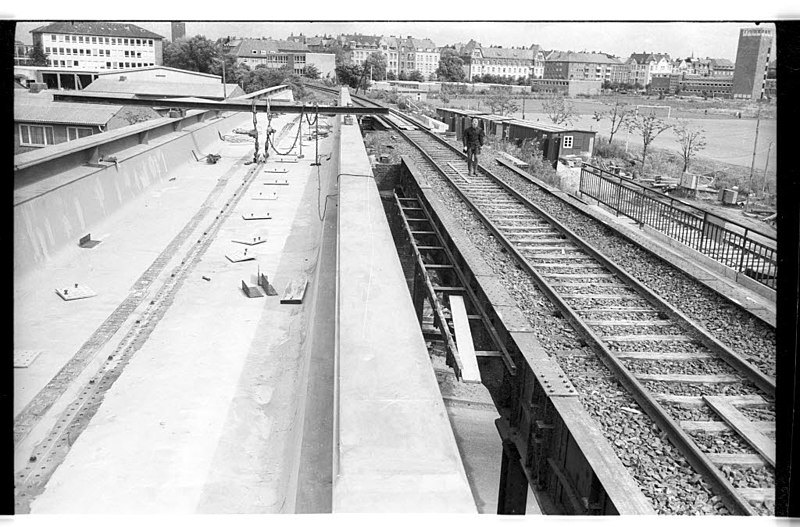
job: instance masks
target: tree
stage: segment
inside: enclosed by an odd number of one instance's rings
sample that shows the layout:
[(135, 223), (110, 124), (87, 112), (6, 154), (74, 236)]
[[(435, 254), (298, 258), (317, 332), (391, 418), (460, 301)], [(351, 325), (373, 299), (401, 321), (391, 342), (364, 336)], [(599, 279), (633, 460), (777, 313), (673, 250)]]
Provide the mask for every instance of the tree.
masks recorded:
[(412, 70), (408, 75), (408, 80), (412, 81), (416, 81), (420, 82), (424, 81), (424, 77), (421, 72), (417, 70)]
[(364, 69), (368, 72), (368, 76), (371, 71), (371, 78), (377, 80), (385, 79), (386, 75), (386, 71), (388, 63), (386, 57), (383, 53), (377, 51), (371, 53), (367, 58), (364, 64)]
[(336, 66), (335, 70), (339, 84), (344, 86), (348, 86), (353, 88), (357, 88), (362, 76), (364, 70), (363, 70), (362, 66), (355, 64), (344, 64), (342, 65)]
[(328, 48), (327, 52), (335, 54), (335, 65), (338, 66), (347, 64), (347, 53), (342, 46), (338, 41), (334, 41)]
[(167, 42), (164, 47), (163, 52), (163, 62), (164, 66), (210, 74), (215, 66), (215, 60), (220, 56), (221, 50), (214, 42), (201, 35), (197, 35), (188, 39), (184, 38), (178, 39), (173, 42)]
[(388, 71), (386, 75), (386, 80), (397, 80), (397, 75), (392, 71)]
[(632, 118), (629, 125), (630, 129), (637, 132), (641, 135), (643, 142), (642, 162), (641, 169), (642, 173), (644, 173), (645, 164), (648, 147), (656, 138), (660, 134), (672, 127), (653, 114), (640, 114), (636, 113)]
[(675, 127), (676, 141), (680, 146), (684, 163), (683, 172), (687, 172), (689, 168), (691, 161), (696, 154), (706, 146), (706, 139), (704, 135), (705, 130), (691, 127), (686, 120), (681, 120)]
[(321, 74), (318, 68), (313, 64), (306, 64), (304, 71), (303, 76), (312, 79), (319, 79)]
[(37, 40), (29, 51), (28, 53), (28, 57), (31, 61), (30, 66), (48, 66), (48, 55), (44, 51), (41, 41)]
[(218, 46), (219, 53), (220, 54), (213, 58), (208, 73), (221, 76), (222, 77), (224, 72), (224, 81), (228, 84), (238, 84), (240, 80), (239, 77), (241, 71), (238, 66), (236, 57), (232, 55), (222, 52), (221, 46)]
[(436, 73), (439, 80), (451, 82), (462, 82), (466, 77), (463, 67), (464, 63), (455, 50), (450, 48), (446, 48), (442, 50), (438, 66)]
[(614, 136), (619, 130), (629, 119), (632, 112), (631, 110), (627, 109), (627, 104), (623, 103), (616, 99), (613, 105), (605, 103), (609, 108), (603, 111), (594, 111), (594, 118), (599, 122), (603, 119), (609, 119), (611, 123), (609, 142), (611, 145)]
[(574, 106), (571, 101), (567, 100), (560, 94), (553, 94), (545, 99), (543, 103), (543, 108), (545, 112), (554, 124), (558, 125), (563, 124), (571, 125), (576, 118)]
[(516, 112), (519, 108), (517, 101), (513, 99), (509, 93), (503, 92), (498, 92), (491, 95), (486, 99), (486, 103), (494, 114), (507, 115)]

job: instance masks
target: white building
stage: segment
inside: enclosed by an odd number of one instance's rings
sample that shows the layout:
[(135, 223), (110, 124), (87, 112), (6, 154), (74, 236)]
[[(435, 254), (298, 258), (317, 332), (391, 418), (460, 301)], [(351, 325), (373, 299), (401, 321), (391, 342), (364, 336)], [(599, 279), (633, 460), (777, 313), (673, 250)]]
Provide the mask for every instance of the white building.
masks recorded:
[(67, 69), (74, 71), (87, 71), (114, 70), (145, 67), (162, 64), (163, 50), (163, 37), (133, 24), (104, 22), (57, 22), (31, 30), (34, 43), (39, 42), (48, 58), (50, 68)]

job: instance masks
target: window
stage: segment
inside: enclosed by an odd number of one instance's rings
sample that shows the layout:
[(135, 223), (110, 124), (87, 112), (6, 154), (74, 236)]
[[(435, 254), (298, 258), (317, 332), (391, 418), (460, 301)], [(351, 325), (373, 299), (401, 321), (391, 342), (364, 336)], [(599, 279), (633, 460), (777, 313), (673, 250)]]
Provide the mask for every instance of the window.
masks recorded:
[(149, 46), (153, 46), (153, 40), (148, 40), (148, 44)]
[(111, 38), (111, 43), (112, 45), (116, 45), (117, 44), (116, 42), (116, 38)]
[(83, 36), (79, 36), (78, 38), (78, 42), (80, 43), (84, 43)]
[(67, 127), (67, 140), (70, 141), (89, 136), (93, 135), (93, 131), (91, 128), (83, 127)]
[(111, 69), (112, 65), (112, 64), (113, 63), (109, 62), (104, 63), (106, 64), (106, 68)]
[(74, 61), (74, 64), (72, 64), (76, 67), (79, 66), (79, 61)]
[(55, 42), (57, 38), (56, 35), (51, 35), (51, 41)]
[(45, 50), (45, 52), (49, 54), (50, 52), (51, 54), (51, 49), (50, 47), (46, 47)]
[(71, 49), (69, 48), (66, 49), (66, 54), (69, 55), (71, 55)]
[(566, 148), (565, 149), (569, 148), (573, 148), (573, 136), (564, 136), (563, 139), (562, 148)]
[(125, 45), (129, 45), (129, 39), (123, 39), (124, 46)]
[(19, 125), (20, 135), (20, 144), (24, 146), (45, 146), (55, 144), (54, 139), (53, 127), (49, 126)]
[(125, 57), (129, 57), (129, 51), (125, 50), (127, 51), (124, 51), (124, 55)]
[(92, 44), (96, 44), (97, 42), (97, 37), (92, 37)]

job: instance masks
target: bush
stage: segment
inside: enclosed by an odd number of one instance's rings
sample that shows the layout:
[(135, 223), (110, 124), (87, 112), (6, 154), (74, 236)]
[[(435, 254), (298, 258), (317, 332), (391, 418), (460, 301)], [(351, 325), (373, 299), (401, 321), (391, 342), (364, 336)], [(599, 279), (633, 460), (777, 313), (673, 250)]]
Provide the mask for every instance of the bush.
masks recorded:
[(625, 159), (630, 156), (626, 154), (624, 145), (620, 142), (614, 143), (609, 143), (607, 136), (598, 136), (597, 143), (595, 147), (595, 156), (610, 159)]

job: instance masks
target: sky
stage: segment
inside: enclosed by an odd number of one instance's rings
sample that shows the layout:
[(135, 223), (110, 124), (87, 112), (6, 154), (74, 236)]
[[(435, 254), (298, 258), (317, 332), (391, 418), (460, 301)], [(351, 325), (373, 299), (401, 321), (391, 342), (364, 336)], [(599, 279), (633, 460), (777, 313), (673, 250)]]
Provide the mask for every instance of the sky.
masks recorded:
[[(431, 38), (438, 46), (475, 39), (485, 46), (498, 45), (505, 47), (539, 45), (545, 50), (600, 51), (626, 57), (635, 52), (651, 52), (668, 53), (672, 58), (690, 56), (735, 59), (739, 32), (741, 28), (757, 26), (753, 23), (731, 22), (587, 22), (470, 22), (332, 22), (328, 21), (312, 22), (210, 22), (186, 21), (187, 36), (203, 35), (211, 39), (227, 36), (286, 38), (292, 33), (309, 35), (351, 33), (413, 36), (417, 38)], [(126, 20), (168, 38), (170, 34), (170, 22)], [(44, 22), (19, 22), (16, 31), (16, 39), (27, 43), (31, 42), (30, 30), (40, 26)], [(775, 27), (770, 22), (765, 27)]]

